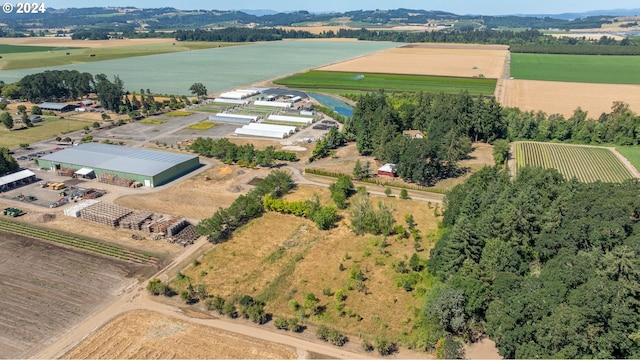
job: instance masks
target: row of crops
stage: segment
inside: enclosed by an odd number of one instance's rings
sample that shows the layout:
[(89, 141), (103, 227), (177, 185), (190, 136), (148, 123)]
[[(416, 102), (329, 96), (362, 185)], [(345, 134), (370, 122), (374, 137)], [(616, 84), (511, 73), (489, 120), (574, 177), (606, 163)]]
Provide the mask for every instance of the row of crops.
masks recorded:
[(516, 170), (523, 167), (528, 166), (547, 168), (555, 168), (567, 179), (575, 178), (584, 182), (594, 182), (598, 181), (614, 183), (619, 183), (634, 177), (631, 173), (612, 151), (606, 148), (545, 143), (527, 142), (517, 142), (515, 151), (516, 163)]
[(0, 231), (16, 234), (72, 247), (89, 252), (122, 260), (143, 264), (157, 264), (158, 258), (150, 255), (123, 248), (118, 246), (97, 241), (89, 238), (79, 237), (69, 234), (57, 231), (41, 228), (24, 223), (11, 221), (0, 219)]

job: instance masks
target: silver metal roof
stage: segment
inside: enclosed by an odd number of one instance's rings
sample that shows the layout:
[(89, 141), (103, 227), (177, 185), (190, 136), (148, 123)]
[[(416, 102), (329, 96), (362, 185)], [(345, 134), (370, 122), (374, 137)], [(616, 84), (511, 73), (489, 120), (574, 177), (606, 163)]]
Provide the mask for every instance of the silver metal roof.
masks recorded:
[(18, 181), (28, 178), (35, 175), (36, 174), (31, 171), (27, 169), (26, 169), (1, 177), (0, 178), (0, 186), (9, 184)]
[(95, 143), (88, 143), (66, 149), (42, 157), (39, 159), (55, 162), (67, 163), (89, 168), (100, 169), (149, 176), (154, 176), (179, 164), (197, 158), (196, 156), (153, 150), (142, 149), (116, 145), (111, 145)]

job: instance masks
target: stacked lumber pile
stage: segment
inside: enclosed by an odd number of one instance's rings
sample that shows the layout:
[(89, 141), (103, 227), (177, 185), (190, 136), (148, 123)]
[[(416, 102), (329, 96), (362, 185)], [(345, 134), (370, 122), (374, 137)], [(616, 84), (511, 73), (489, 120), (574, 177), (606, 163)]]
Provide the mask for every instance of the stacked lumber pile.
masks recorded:
[(120, 221), (120, 227), (125, 229), (136, 230), (143, 230), (144, 225), (153, 217), (154, 213), (152, 212), (139, 211), (135, 211), (123, 217)]
[(70, 168), (61, 168), (56, 170), (56, 175), (59, 176), (73, 177), (76, 171), (76, 169)]
[(195, 226), (191, 224), (189, 224), (177, 234), (175, 236), (176, 241), (179, 242), (189, 244), (193, 244), (200, 236), (200, 235), (197, 231)]
[(133, 210), (110, 204), (100, 202), (79, 211), (79, 217), (85, 220), (91, 221), (113, 227), (118, 227), (122, 219), (133, 212)]
[(134, 180), (132, 179), (120, 177), (116, 175), (112, 174), (100, 174), (98, 177), (98, 181), (102, 183), (119, 186), (127, 187), (131, 187), (131, 186), (134, 182)]

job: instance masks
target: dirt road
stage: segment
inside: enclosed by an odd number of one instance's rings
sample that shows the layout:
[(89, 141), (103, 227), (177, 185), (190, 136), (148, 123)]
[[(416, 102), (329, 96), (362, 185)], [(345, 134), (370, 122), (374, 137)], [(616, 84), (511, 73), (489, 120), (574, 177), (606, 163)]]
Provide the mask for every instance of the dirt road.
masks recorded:
[[(145, 289), (147, 281), (141, 284), (133, 282), (120, 293), (116, 301), (101, 309), (60, 337), (52, 340), (42, 349), (29, 357), (39, 359), (48, 359), (59, 358), (110, 321), (120, 315), (133, 310), (148, 310), (175, 317), (190, 322), (212, 327), (261, 340), (295, 347), (299, 353), (313, 352), (336, 358), (371, 358), (371, 354), (365, 354), (353, 353), (337, 347), (322, 343), (316, 343), (297, 338), (283, 333), (271, 331), (239, 322), (223, 319), (201, 319), (188, 316), (178, 307), (154, 301)], [(168, 266), (153, 276), (165, 280), (171, 272), (177, 271), (195, 254), (202, 251), (203, 247), (210, 246), (206, 239), (202, 238), (192, 246), (191, 246)]]

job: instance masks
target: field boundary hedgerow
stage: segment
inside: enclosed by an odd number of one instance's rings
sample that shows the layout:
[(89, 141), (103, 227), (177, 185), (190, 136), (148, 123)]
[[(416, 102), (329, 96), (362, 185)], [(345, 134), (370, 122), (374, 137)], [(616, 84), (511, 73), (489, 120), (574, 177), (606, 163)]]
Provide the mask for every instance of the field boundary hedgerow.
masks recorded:
[(531, 166), (545, 168), (553, 168), (557, 170), (567, 179), (575, 178), (584, 182), (594, 182), (598, 181), (616, 183), (620, 183), (635, 177), (609, 148), (592, 146), (586, 146), (551, 143), (531, 142), (515, 142), (516, 173), (522, 167)]
[(141, 252), (131, 250), (115, 245), (109, 244), (85, 237), (81, 237), (54, 230), (46, 229), (23, 223), (0, 219), (0, 231), (16, 234), (71, 247), (92, 253), (125, 261), (143, 264), (156, 264), (159, 259), (157, 256)]

